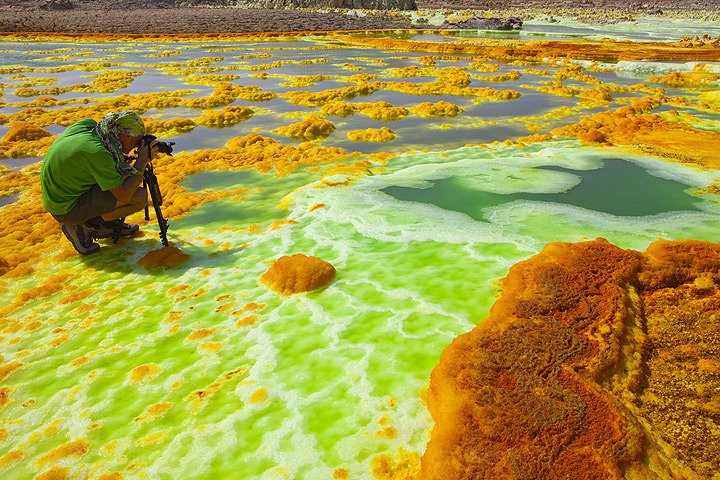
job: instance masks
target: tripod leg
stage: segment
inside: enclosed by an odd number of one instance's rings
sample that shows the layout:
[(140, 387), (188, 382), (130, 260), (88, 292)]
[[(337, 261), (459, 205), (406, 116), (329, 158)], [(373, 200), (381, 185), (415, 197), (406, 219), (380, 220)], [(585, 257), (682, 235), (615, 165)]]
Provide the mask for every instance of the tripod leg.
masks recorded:
[[(145, 206), (145, 220), (147, 221), (150, 219), (149, 214), (149, 202), (147, 202)], [(143, 181), (142, 185), (147, 191), (147, 183), (145, 179), (145, 177), (143, 177)]]
[(113, 244), (117, 244), (119, 240), (124, 223), (125, 217), (116, 220), (116, 221), (113, 233)]

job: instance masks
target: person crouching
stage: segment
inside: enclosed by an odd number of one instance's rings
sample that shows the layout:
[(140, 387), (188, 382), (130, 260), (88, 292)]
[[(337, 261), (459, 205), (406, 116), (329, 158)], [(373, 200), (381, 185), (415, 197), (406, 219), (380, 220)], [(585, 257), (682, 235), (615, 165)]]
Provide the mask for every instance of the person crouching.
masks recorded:
[[(120, 225), (120, 235), (126, 237), (135, 234), (139, 229), (137, 224), (120, 223), (124, 217), (144, 209), (147, 204), (147, 191), (141, 184), (144, 170), (157, 148), (154, 140), (147, 149), (143, 139), (145, 128), (140, 116), (134, 111), (128, 110), (118, 113), (108, 113), (99, 123), (89, 118), (72, 124), (53, 142), (42, 162), (40, 176), (43, 206), (61, 225), (62, 231), (79, 254), (89, 254), (99, 251), (99, 245), (93, 240), (113, 237), (116, 227)], [(137, 159), (128, 155), (137, 148)]]

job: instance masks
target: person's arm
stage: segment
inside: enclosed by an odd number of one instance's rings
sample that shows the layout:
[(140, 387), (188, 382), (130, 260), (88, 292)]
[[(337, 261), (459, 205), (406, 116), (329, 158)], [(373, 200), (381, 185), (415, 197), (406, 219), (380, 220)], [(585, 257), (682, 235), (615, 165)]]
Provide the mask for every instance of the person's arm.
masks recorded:
[[(143, 177), (143, 173), (150, 159), (148, 155), (148, 148), (143, 144), (138, 149), (138, 153), (137, 158), (134, 164), (135, 169), (138, 170), (139, 174), (126, 177), (121, 185), (109, 190), (115, 197), (118, 205), (128, 204), (139, 187)], [(157, 149), (156, 148), (152, 148), (153, 153), (156, 153)], [(155, 142), (151, 143), (151, 145), (153, 147)]]

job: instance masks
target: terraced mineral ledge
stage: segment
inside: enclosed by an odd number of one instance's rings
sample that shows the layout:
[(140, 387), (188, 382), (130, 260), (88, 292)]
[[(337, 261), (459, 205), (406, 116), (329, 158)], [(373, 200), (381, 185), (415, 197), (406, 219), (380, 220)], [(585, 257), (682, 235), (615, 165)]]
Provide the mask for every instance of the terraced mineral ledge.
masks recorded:
[[(716, 38), (676, 35), (700, 24), (649, 19), (646, 32), (553, 25), (532, 38), (427, 30), (248, 35), (5, 35), (0, 38), (0, 469), (1, 478), (253, 478), (334, 479), (547, 478), (712, 478), (719, 469), (718, 352), (720, 141), (720, 54)], [(102, 245), (100, 253), (79, 258), (40, 203), (39, 162), (56, 136), (74, 121), (126, 109), (140, 112), (150, 133), (176, 143), (174, 155), (154, 159), (171, 245), (161, 249), (155, 219), (136, 215), (142, 235)], [(637, 41), (638, 33), (656, 35), (652, 41)]]
[(645, 254), (616, 247), (603, 240), (575, 244), (551, 243), (541, 253), (512, 267), (488, 319), (470, 332), (455, 339), (445, 351), (431, 377), (428, 405), (436, 424), (421, 464), (424, 479), (496, 478), (711, 478), (719, 471), (720, 446), (712, 440), (718, 436), (720, 352), (717, 345), (719, 312), (720, 245), (689, 240), (654, 242)]

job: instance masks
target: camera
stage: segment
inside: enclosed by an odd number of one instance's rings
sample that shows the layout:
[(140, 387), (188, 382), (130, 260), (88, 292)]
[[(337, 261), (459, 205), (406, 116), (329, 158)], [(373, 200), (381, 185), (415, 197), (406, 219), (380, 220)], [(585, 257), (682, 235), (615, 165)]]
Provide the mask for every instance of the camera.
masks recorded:
[[(156, 144), (159, 152), (172, 156), (173, 146), (176, 142), (168, 142), (158, 141)], [(147, 134), (142, 137), (145, 145), (149, 144), (158, 138), (150, 134)]]

